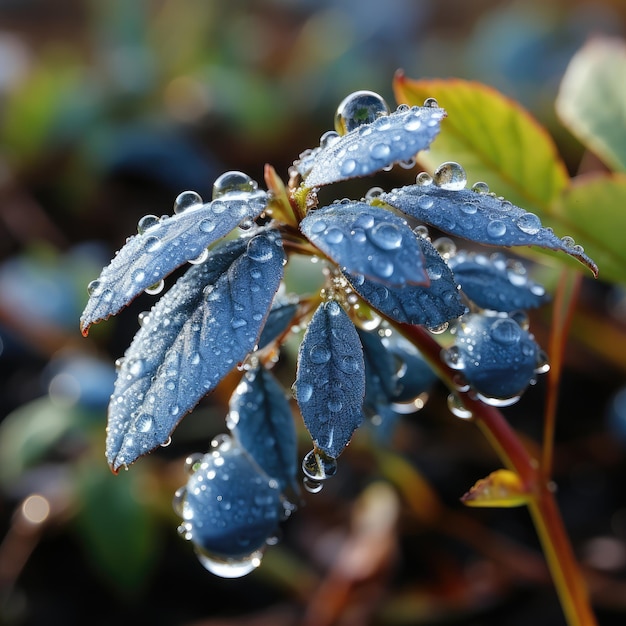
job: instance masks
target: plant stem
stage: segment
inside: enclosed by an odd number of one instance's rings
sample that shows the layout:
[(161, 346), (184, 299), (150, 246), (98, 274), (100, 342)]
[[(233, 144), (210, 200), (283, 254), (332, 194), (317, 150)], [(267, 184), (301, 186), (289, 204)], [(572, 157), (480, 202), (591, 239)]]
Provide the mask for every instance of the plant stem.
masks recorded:
[(566, 268), (562, 271), (559, 281), (554, 302), (548, 352), (550, 359), (550, 371), (548, 372), (543, 434), (541, 467), (545, 480), (549, 480), (552, 470), (556, 416), (559, 393), (559, 386), (562, 370), (565, 347), (565, 340), (569, 332), (575, 305), (580, 288), (582, 277), (577, 271)]
[[(526, 486), (529, 494), (529, 508), (565, 615), (569, 626), (593, 626), (597, 624), (591, 608), (584, 580), (574, 556), (564, 525), (554, 498), (553, 486), (546, 478), (537, 460), (532, 458), (500, 411), (475, 398), (468, 392), (457, 392), (465, 408), (471, 411), (474, 420), (489, 440), (507, 468), (515, 471)], [(440, 357), (441, 347), (422, 327), (402, 324), (397, 325), (404, 335), (418, 347), (422, 354), (450, 388), (454, 389), (453, 379), (455, 372), (444, 364)]]

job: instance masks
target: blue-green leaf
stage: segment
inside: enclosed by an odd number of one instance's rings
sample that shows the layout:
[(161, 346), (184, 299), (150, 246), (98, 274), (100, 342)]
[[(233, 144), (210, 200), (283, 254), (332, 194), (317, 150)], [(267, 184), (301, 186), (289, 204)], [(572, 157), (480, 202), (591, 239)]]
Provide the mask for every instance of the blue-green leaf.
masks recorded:
[(180, 419), (238, 363), (243, 360), (254, 347), (282, 277), (284, 256), (280, 238), (275, 231), (266, 231), (247, 240), (245, 247), (238, 241), (226, 246), (223, 259), (219, 251), (203, 265), (192, 268), (152, 310), (147, 320), (125, 355), (110, 406), (106, 456), (114, 470), (135, 460), (166, 441)]
[(373, 174), (398, 161), (408, 161), (421, 151), (428, 148), (440, 130), (440, 123), (446, 114), (443, 109), (436, 107), (401, 107), (390, 115), (381, 116), (370, 124), (364, 124), (314, 152), (308, 160), (313, 164), (303, 183), (307, 188), (319, 187), (343, 180)]
[(425, 259), (426, 272), (431, 281), (429, 286), (407, 285), (396, 288), (367, 279), (363, 275), (346, 273), (348, 279), (357, 293), (376, 309), (388, 317), (402, 323), (419, 324), (434, 328), (460, 316), (466, 311), (461, 301), (453, 274), (445, 262), (431, 244), (424, 238), (416, 238)]
[(481, 254), (469, 253), (462, 251), (450, 258), (449, 265), (464, 294), (475, 304), (484, 309), (505, 312), (539, 307), (550, 299), (544, 288), (527, 277), (524, 269), (514, 264), (508, 263), (502, 255), (496, 254), (489, 257)]
[(234, 435), (241, 445), (267, 474), (278, 481), (283, 492), (289, 487), (297, 491), (296, 476), (298, 467), (296, 433), (292, 412), (284, 390), (269, 371), (259, 366), (247, 372), (230, 400), (228, 421)]
[(291, 300), (278, 296), (274, 302), (258, 342), (259, 349), (262, 349), (283, 334), (289, 327), (298, 309), (298, 304)]
[(380, 200), (417, 219), (434, 226), (447, 233), (483, 244), (497, 246), (535, 246), (552, 250), (560, 250), (577, 259), (597, 275), (598, 269), (594, 262), (568, 237), (561, 239), (555, 235), (551, 229), (543, 227), (538, 216), (527, 212), (509, 202), (484, 193), (478, 193), (465, 189), (458, 190), (446, 189), (433, 184), (409, 186), (380, 195)]
[(90, 284), (90, 297), (81, 319), (81, 330), (85, 336), (91, 324), (115, 314), (145, 289), (159, 282), (183, 263), (198, 258), (208, 246), (227, 234), (245, 219), (254, 219), (265, 209), (268, 199), (266, 192), (258, 190), (253, 192), (232, 192), (206, 204), (199, 202), (180, 213), (158, 220), (154, 218), (146, 228), (146, 220), (140, 234), (130, 237), (108, 266), (104, 268), (98, 279)]
[(301, 221), (300, 228), (310, 241), (341, 267), (350, 273), (358, 274), (387, 285), (401, 286), (407, 283), (420, 284), (428, 283), (428, 277), (423, 266), (423, 255), (416, 236), (404, 220), (385, 209), (372, 206), (363, 202), (349, 201), (331, 205), (311, 212)]
[(338, 457), (351, 438), (353, 433), (362, 421), (362, 407), (365, 390), (365, 377), (363, 351), (356, 329), (343, 308), (335, 301), (328, 301), (319, 306), (311, 320), (299, 349), (296, 382), (296, 398), (306, 426), (312, 437), (316, 447), (332, 458)]

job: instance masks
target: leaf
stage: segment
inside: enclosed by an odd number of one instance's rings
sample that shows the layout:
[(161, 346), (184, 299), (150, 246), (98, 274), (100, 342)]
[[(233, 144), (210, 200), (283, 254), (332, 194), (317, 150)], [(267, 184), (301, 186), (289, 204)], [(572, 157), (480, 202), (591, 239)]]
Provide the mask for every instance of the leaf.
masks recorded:
[(455, 279), (459, 283), (464, 294), (475, 304), (484, 309), (503, 312), (509, 312), (539, 307), (548, 301), (549, 297), (543, 287), (526, 277), (525, 270), (521, 271), (514, 263), (507, 263), (505, 258), (499, 254), (489, 256), (461, 251), (449, 259), (448, 263), (454, 274)]
[(267, 205), (267, 194), (262, 191), (249, 192), (231, 192), (209, 203), (191, 206), (182, 212), (159, 220), (140, 234), (130, 237), (108, 266), (104, 268), (99, 278), (91, 284), (90, 297), (81, 319), (81, 331), (86, 336), (91, 324), (115, 314), (146, 288), (157, 283), (183, 263), (197, 258), (208, 246), (227, 234), (246, 218), (255, 219)]
[(364, 124), (314, 152), (308, 159), (312, 162), (312, 167), (303, 184), (308, 189), (319, 187), (343, 180), (373, 174), (398, 161), (408, 161), (419, 152), (428, 148), (439, 132), (441, 120), (445, 117), (446, 113), (442, 108), (414, 106), (407, 110), (399, 109), (389, 115), (382, 116), (369, 124)]
[(622, 283), (626, 283), (626, 248), (624, 237), (626, 230), (626, 175), (620, 174), (611, 175), (599, 174), (575, 178), (572, 185), (554, 207), (555, 216), (563, 223), (571, 225), (570, 232), (575, 233), (578, 239), (584, 237), (585, 251), (597, 261), (600, 268), (602, 279)]
[(568, 185), (568, 173), (549, 134), (530, 114), (517, 103), (486, 85), (456, 79), (413, 81), (398, 73), (393, 85), (397, 101), (415, 104), (423, 102), (426, 97), (435, 97), (448, 113), (444, 131), (428, 152), (420, 155), (420, 161), (432, 170), (444, 161), (456, 161), (462, 163), (471, 182), (484, 181), (499, 195), (503, 195), (514, 203), (544, 217), (547, 208)]
[(259, 349), (262, 349), (272, 342), (285, 332), (289, 328), (298, 308), (297, 302), (289, 300), (284, 297), (278, 297), (274, 302), (258, 342)]
[(267, 474), (278, 481), (283, 492), (289, 487), (297, 492), (296, 478), (297, 470), (297, 451), (296, 432), (291, 408), (283, 389), (270, 372), (260, 366), (247, 372), (230, 400), (228, 421), (233, 424), (231, 430), (242, 446)]
[(313, 315), (299, 349), (296, 379), (296, 398), (306, 426), (314, 440), (315, 446), (332, 458), (338, 457), (349, 442), (353, 433), (362, 422), (362, 405), (365, 392), (365, 377), (363, 352), (356, 329), (342, 307), (335, 301), (329, 301), (321, 304)]
[[(241, 242), (237, 241), (216, 252), (205, 264), (189, 270), (151, 311), (149, 319), (127, 351), (118, 378), (110, 406), (106, 455), (113, 470), (130, 463), (166, 441), (181, 418), (239, 362), (244, 360), (255, 345), (282, 277), (284, 255), (280, 238), (275, 231), (266, 231), (247, 240), (245, 253)], [(213, 281), (203, 290), (204, 280)]]
[(510, 470), (500, 469), (491, 473), (487, 478), (479, 480), (461, 499), (465, 505), (475, 507), (515, 507), (527, 504), (530, 500), (530, 495), (518, 475)]
[(501, 200), (486, 193), (478, 193), (467, 189), (455, 190), (445, 189), (434, 184), (408, 186), (379, 195), (379, 199), (410, 216), (436, 227), (444, 232), (482, 244), (496, 246), (536, 246), (550, 250), (561, 251), (577, 259), (586, 266), (597, 276), (598, 267), (570, 237), (559, 239), (551, 229), (543, 227), (537, 214), (529, 213), (505, 200)]
[(214, 442), (211, 451), (201, 458), (196, 469), (184, 487), (176, 492), (175, 507), (183, 519), (184, 537), (193, 542), (202, 565), (217, 575), (230, 578), (243, 576), (254, 569), (254, 561), (259, 561), (261, 555), (255, 553), (265, 547), (266, 541), (277, 533), (279, 524), (285, 513), (277, 481), (265, 474), (240, 445), (226, 436)]
[(587, 147), (595, 153), (611, 167), (617, 170), (626, 171), (626, 127), (624, 123), (626, 119), (626, 43), (621, 39), (605, 37), (598, 37), (591, 40), (576, 53), (570, 62), (561, 83), (556, 103), (557, 114), (568, 129)]
[(302, 220), (300, 227), (305, 236), (316, 246), (341, 267), (350, 273), (359, 274), (385, 284), (399, 286), (409, 283), (420, 284), (428, 283), (428, 277), (423, 267), (423, 256), (415, 234), (408, 226), (405, 220), (382, 208), (372, 206), (363, 202), (350, 201), (343, 203), (338, 203), (312, 211)]
[(90, 564), (121, 592), (131, 598), (149, 583), (150, 576), (160, 555), (163, 544), (156, 527), (156, 519), (143, 502), (146, 485), (152, 484), (143, 471), (115, 478), (102, 465), (93, 463), (82, 463), (77, 474), (78, 495), (80, 504), (75, 521), (78, 532), (88, 556)]
[(433, 329), (465, 313), (466, 307), (462, 304), (452, 272), (436, 250), (425, 238), (416, 238), (425, 259), (426, 270), (430, 280), (430, 286), (408, 285), (396, 288), (369, 280), (362, 275), (345, 273), (355, 291), (377, 310), (393, 320), (403, 323), (424, 325)]

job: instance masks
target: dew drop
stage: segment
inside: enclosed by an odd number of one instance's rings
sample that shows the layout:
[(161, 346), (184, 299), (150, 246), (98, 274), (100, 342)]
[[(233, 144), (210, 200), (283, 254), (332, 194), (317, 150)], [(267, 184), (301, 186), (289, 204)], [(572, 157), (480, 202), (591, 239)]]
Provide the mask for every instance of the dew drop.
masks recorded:
[(418, 205), (420, 209), (427, 210), (433, 207), (434, 201), (430, 196), (426, 195), (423, 195), (418, 197)]
[(303, 382), (299, 382), (296, 388), (296, 392), (299, 403), (305, 403), (309, 402), (311, 398), (313, 393), (313, 389), (312, 385)]
[(433, 245), (437, 251), (443, 258), (447, 260), (451, 258), (455, 255), (457, 250), (456, 245), (453, 240), (447, 237), (440, 237), (433, 242)]
[(484, 194), (488, 194), (490, 190), (488, 184), (484, 182), (480, 181), (473, 184), (471, 190), (475, 192), (475, 193)]
[(213, 201), (229, 193), (236, 192), (253, 192), (257, 190), (258, 184), (253, 179), (243, 172), (237, 171), (230, 171), (223, 174), (216, 179), (213, 185), (212, 197)]
[(247, 246), (247, 255), (251, 260), (259, 262), (267, 262), (273, 258), (274, 254), (270, 241), (264, 237), (255, 237), (250, 240)]
[(343, 408), (343, 403), (338, 399), (332, 399), (327, 402), (327, 407), (330, 413), (336, 413), (340, 412)]
[(416, 184), (420, 186), (427, 186), (432, 184), (433, 180), (431, 176), (426, 172), (421, 172), (417, 175), (416, 180)]
[(378, 93), (362, 90), (364, 91), (357, 91), (347, 96), (339, 105), (335, 114), (335, 129), (339, 135), (344, 135), (360, 126), (374, 122), (378, 117), (389, 115), (389, 107), (383, 98)]
[(332, 227), (326, 232), (324, 237), (327, 243), (334, 245), (339, 244), (344, 238), (343, 232), (337, 227)]
[(148, 433), (152, 428), (153, 424), (153, 420), (151, 416), (142, 412), (137, 418), (135, 422), (135, 427), (137, 431), (144, 433)]
[(302, 470), (306, 478), (318, 482), (324, 481), (334, 476), (337, 471), (337, 460), (326, 455), (322, 452), (318, 450), (312, 450), (305, 455), (302, 464)]
[(321, 492), (323, 488), (323, 482), (316, 481), (309, 478), (305, 477), (302, 482), (304, 487), (307, 492), (314, 494)]
[(162, 245), (162, 241), (158, 237), (154, 236), (150, 236), (145, 239), (144, 246), (147, 252), (151, 252), (150, 253), (158, 251)]
[(160, 281), (148, 287), (144, 290), (146, 294), (152, 295), (156, 295), (160, 294), (163, 290), (165, 286), (165, 284), (164, 280), (160, 280)]
[(381, 256), (376, 256), (372, 258), (371, 263), (371, 268), (373, 273), (382, 278), (388, 278), (392, 276), (394, 272), (394, 266), (393, 262), (389, 259), (385, 257)]
[(435, 171), (433, 175), (433, 179), (436, 185), (443, 189), (450, 190), (459, 190), (464, 189), (467, 183), (467, 177), (464, 168), (458, 163), (450, 161), (441, 164)]
[(391, 153), (391, 150), (388, 144), (380, 142), (378, 142), (370, 145), (369, 150), (370, 154), (374, 159), (381, 160), (387, 159)]
[(210, 219), (206, 218), (199, 222), (198, 227), (201, 232), (209, 234), (214, 231), (216, 227), (216, 223)]
[(184, 468), (185, 472), (189, 475), (191, 475), (198, 470), (202, 462), (204, 455), (201, 453), (195, 453), (190, 455), (185, 459)]
[(194, 259), (189, 260), (189, 263), (193, 265), (198, 265), (203, 263), (208, 259), (209, 255), (209, 253), (208, 248), (204, 248), (200, 255)]
[(89, 295), (92, 296), (96, 295), (99, 290), (101, 287), (101, 281), (97, 280), (92, 280), (87, 286), (87, 290)]
[(541, 228), (541, 223), (540, 218), (536, 215), (532, 213), (525, 213), (516, 220), (517, 227), (524, 233), (532, 235), (538, 233)]
[(465, 362), (461, 351), (457, 345), (453, 345), (448, 348), (442, 351), (441, 357), (445, 364), (449, 367), (456, 370), (461, 370), (465, 368)]
[(372, 187), (366, 192), (365, 197), (365, 201), (369, 202), (376, 198), (380, 197), (384, 191), (381, 187)]
[(384, 222), (377, 224), (374, 228), (369, 231), (369, 237), (375, 245), (384, 250), (394, 250), (400, 248), (402, 241), (402, 234), (399, 228), (395, 224)]
[(201, 196), (197, 193), (193, 191), (184, 191), (177, 196), (174, 203), (174, 213), (179, 214), (190, 208), (202, 205), (203, 202)]
[(454, 393), (450, 393), (447, 398), (447, 404), (449, 409), (452, 414), (459, 418), (464, 419), (470, 419), (473, 417), (472, 412), (467, 409), (463, 404), (459, 397)]
[(492, 220), (488, 223), (486, 231), (489, 236), (494, 238), (501, 237), (505, 234), (507, 229), (506, 225), (503, 221), (499, 220)]
[(430, 333), (435, 334), (441, 334), (445, 332), (448, 328), (450, 324), (446, 321), (439, 325), (435, 326), (427, 327), (427, 329)]
[(337, 132), (333, 131), (326, 131), (320, 138), (320, 147), (325, 148), (329, 147), (335, 144), (339, 140), (340, 136)]
[(359, 363), (357, 358), (351, 355), (344, 355), (340, 360), (338, 364), (339, 368), (346, 374), (351, 374), (355, 373), (360, 370)]
[(413, 132), (419, 130), (421, 126), (421, 121), (419, 115), (415, 113), (408, 116), (404, 122), (404, 129), (410, 132)]
[(334, 317), (340, 314), (341, 310), (341, 308), (337, 301), (332, 300), (328, 302), (327, 307), (328, 314)]
[(150, 215), (146, 215), (139, 219), (137, 226), (137, 231), (139, 235), (144, 234), (148, 229), (156, 224), (160, 221), (158, 216), (154, 215), (148, 214)]
[(345, 160), (340, 167), (342, 176), (350, 176), (355, 172), (357, 168), (357, 164), (356, 160), (350, 158)]
[(430, 97), (426, 98), (423, 104), (424, 107), (429, 108), (438, 108), (439, 104), (436, 98)]
[(240, 578), (250, 573), (260, 566), (262, 560), (263, 554), (260, 550), (242, 558), (221, 558), (197, 548), (196, 553), (198, 559), (203, 567), (216, 576), (223, 578)]
[(315, 344), (309, 351), (309, 357), (312, 362), (316, 364), (323, 364), (328, 362), (331, 358), (331, 352), (325, 345), (321, 344)]
[(520, 341), (522, 334), (521, 329), (515, 321), (509, 318), (497, 319), (491, 326), (488, 332), (493, 340), (503, 345), (512, 345)]
[(575, 240), (570, 236), (565, 236), (561, 238), (561, 240), (562, 244), (567, 248), (573, 248), (575, 245)]
[(138, 269), (133, 272), (132, 277), (133, 281), (137, 283), (141, 283), (145, 280), (146, 276), (145, 271), (141, 269)]

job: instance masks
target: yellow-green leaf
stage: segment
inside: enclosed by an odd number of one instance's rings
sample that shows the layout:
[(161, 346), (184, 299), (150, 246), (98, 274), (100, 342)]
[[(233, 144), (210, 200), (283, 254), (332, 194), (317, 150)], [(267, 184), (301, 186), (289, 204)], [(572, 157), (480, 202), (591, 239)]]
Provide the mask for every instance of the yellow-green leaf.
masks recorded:
[(530, 497), (519, 476), (510, 470), (501, 469), (493, 472), (486, 478), (478, 481), (461, 499), (464, 504), (475, 507), (514, 507), (527, 504)]
[(393, 84), (397, 102), (412, 105), (422, 104), (427, 97), (434, 97), (448, 113), (448, 118), (442, 122), (442, 131), (427, 153), (420, 154), (420, 161), (431, 170), (444, 161), (457, 161), (464, 167), (468, 175), (469, 184), (479, 181), (485, 181), (494, 192), (521, 207), (542, 217), (546, 215), (547, 208), (568, 185), (568, 174), (552, 140), (545, 129), (521, 106), (492, 88), (482, 84), (457, 79), (413, 81), (398, 73)]
[(611, 167), (621, 171), (626, 171), (626, 42), (620, 39), (604, 38), (591, 39), (572, 59), (563, 78), (556, 103), (557, 112), (562, 121), (577, 138)]
[(553, 208), (554, 217), (562, 227), (567, 227), (568, 233), (585, 245), (585, 252), (595, 260), (600, 269), (600, 277), (604, 280), (626, 283), (626, 247), (624, 235), (626, 231), (626, 174), (597, 174), (577, 178)]

